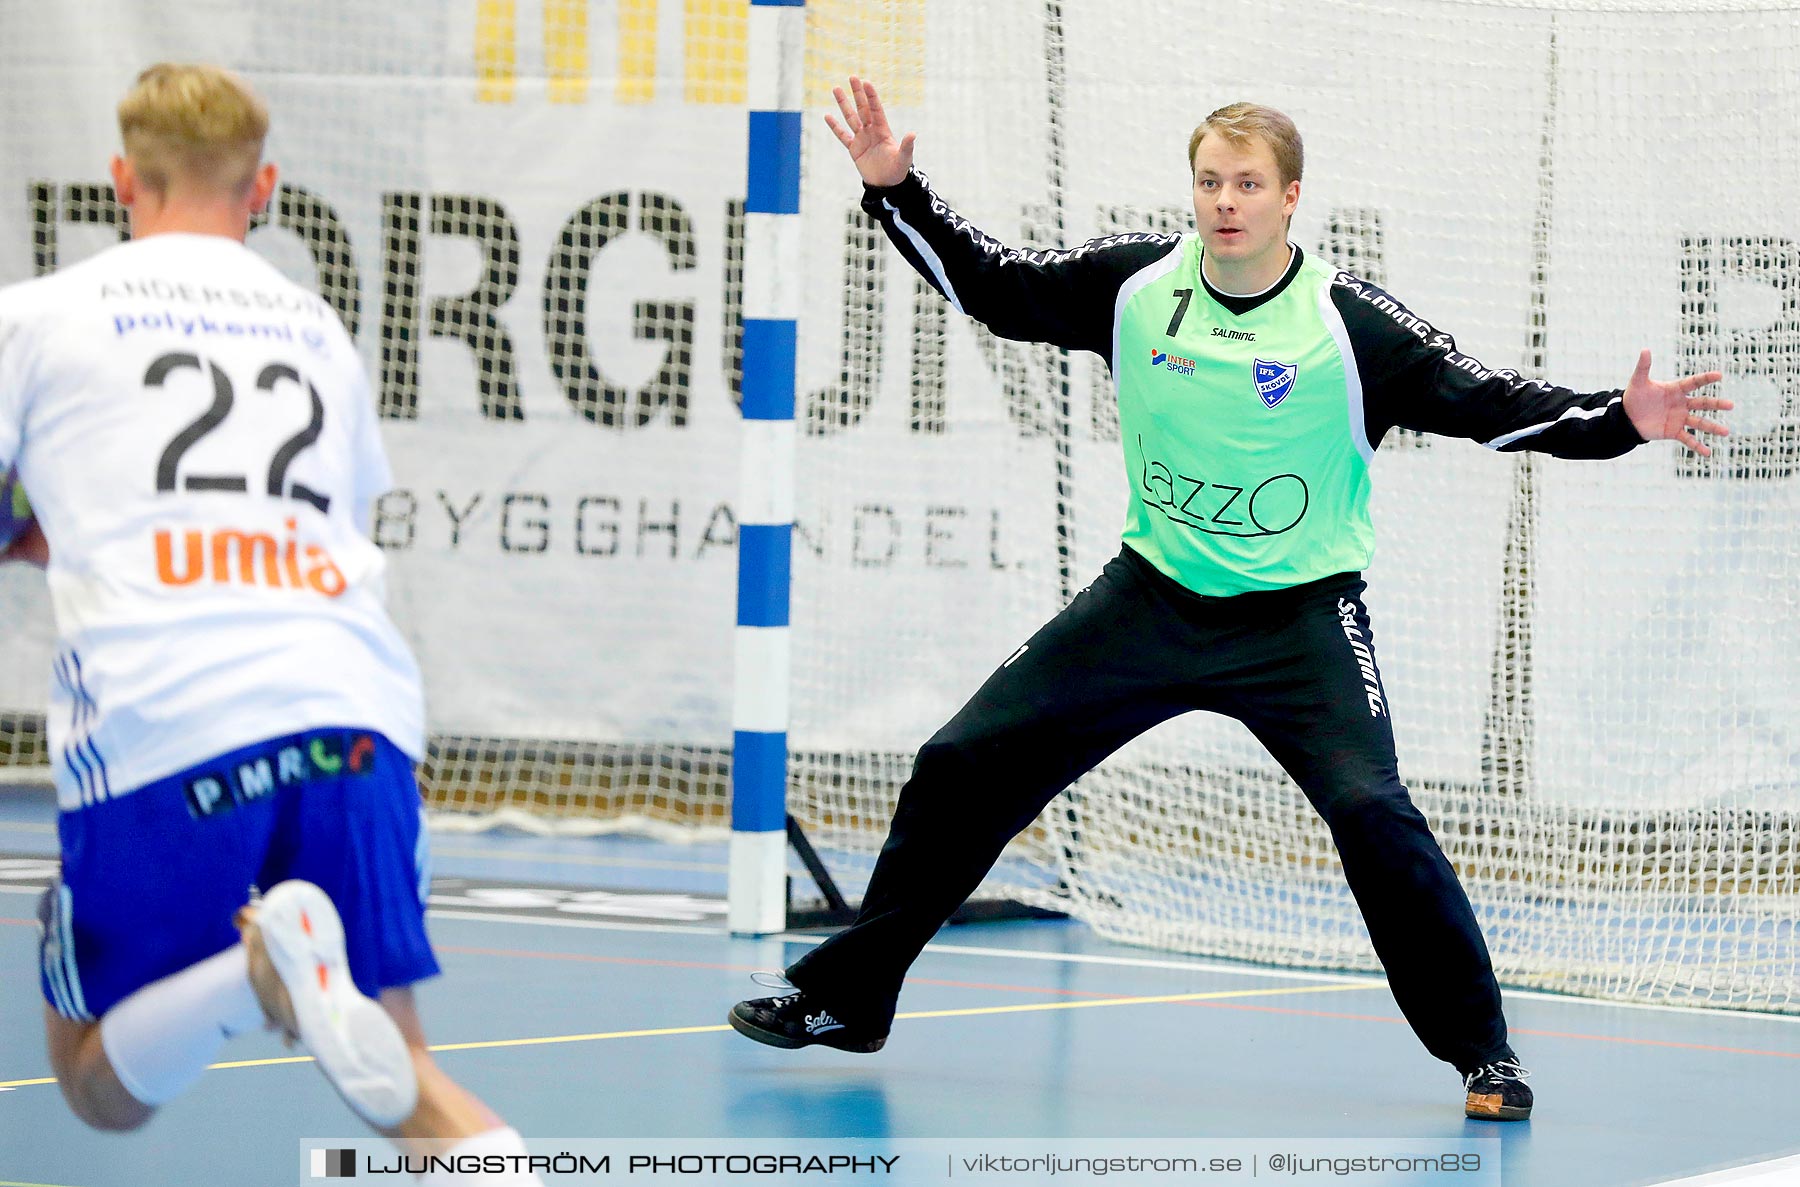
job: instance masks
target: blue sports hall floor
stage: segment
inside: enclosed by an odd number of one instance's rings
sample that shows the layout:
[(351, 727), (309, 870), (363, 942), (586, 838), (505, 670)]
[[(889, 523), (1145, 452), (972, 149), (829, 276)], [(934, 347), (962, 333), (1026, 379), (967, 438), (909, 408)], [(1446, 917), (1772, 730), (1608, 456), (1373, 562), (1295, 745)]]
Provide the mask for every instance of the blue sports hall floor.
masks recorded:
[[(785, 1149), (839, 1150), (838, 1139), (863, 1139), (863, 1148), (1046, 1151), (1212, 1150), (1254, 1154), (1259, 1174), (1105, 1175), (1103, 1182), (1503, 1183), (1508, 1187), (1800, 1184), (1800, 1017), (1620, 1006), (1534, 993), (1507, 995), (1515, 1043), (1534, 1072), (1537, 1114), (1524, 1125), (1465, 1121), (1455, 1074), (1422, 1052), (1380, 980), (1258, 967), (1110, 944), (1066, 920), (947, 927), (912, 970), (891, 1042), (877, 1055), (775, 1050), (742, 1040), (722, 1022), (732, 1001), (761, 993), (747, 974), (781, 967), (819, 937), (733, 938), (724, 927), (722, 846), (673, 847), (642, 840), (437, 835), (431, 927), (445, 974), (419, 990), (426, 1023), (443, 1067), (519, 1128), (536, 1151), (541, 1140), (633, 1143), (672, 1155), (782, 1138)], [(48, 1077), (36, 969), (35, 895), (54, 869), (53, 805), (42, 790), (0, 790), (0, 977), (7, 989), (0, 1027), (0, 1186), (141, 1187), (307, 1183), (308, 1147), (365, 1136), (313, 1067), (267, 1036), (239, 1040), (195, 1088), (134, 1135), (97, 1135), (74, 1121)], [(1486, 1158), (1484, 1175), (1274, 1173), (1268, 1157), (1303, 1141), (1330, 1152), (1409, 1151), (1470, 1138)], [(602, 1181), (790, 1181), (705, 1171)], [(934, 1154), (929, 1174), (886, 1173), (885, 1182), (950, 1182), (951, 1159)], [(1087, 1181), (1092, 1176), (1040, 1172), (1010, 1175), (1016, 1183)], [(858, 1175), (814, 1174), (791, 1180), (830, 1182)]]

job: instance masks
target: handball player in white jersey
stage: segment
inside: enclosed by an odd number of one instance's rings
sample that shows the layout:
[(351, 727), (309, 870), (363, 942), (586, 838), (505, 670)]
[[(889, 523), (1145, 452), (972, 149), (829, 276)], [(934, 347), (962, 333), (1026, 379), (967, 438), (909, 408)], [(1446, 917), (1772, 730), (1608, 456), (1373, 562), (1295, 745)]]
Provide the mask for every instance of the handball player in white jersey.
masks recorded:
[[(116, 195), (129, 212), (133, 240), (46, 277), (0, 290), (0, 474), (15, 466), (38, 523), (5, 554), (46, 565), (58, 636), (49, 719), (59, 803), (62, 877), (43, 900), (42, 978), (51, 1064), (74, 1113), (96, 1129), (133, 1130), (200, 1076), (229, 1036), (273, 1023), (301, 1041), (358, 1114), (417, 1154), (525, 1155), (519, 1135), (434, 1066), (408, 987), (439, 971), (424, 930), (425, 841), (412, 765), (424, 752), (419, 669), (383, 607), (383, 556), (366, 535), (373, 502), (391, 485), (365, 368), (334, 311), (244, 246), (249, 221), (275, 190), (276, 168), (260, 161), (268, 113), (243, 80), (215, 67), (159, 65), (146, 70), (118, 107), (125, 154), (111, 162)], [(480, 1182), (537, 1183), (526, 1162), (505, 1159), (517, 1171)]]

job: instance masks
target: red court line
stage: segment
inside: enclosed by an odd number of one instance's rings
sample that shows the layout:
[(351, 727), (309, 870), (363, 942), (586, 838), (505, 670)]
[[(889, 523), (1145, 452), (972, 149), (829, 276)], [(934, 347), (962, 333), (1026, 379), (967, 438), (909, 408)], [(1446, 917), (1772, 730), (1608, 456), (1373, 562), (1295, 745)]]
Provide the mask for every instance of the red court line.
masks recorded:
[(0, 925), (7, 925), (33, 927), (34, 928), (38, 926), (35, 920), (30, 920), (18, 919), (7, 917), (0, 917)]
[(1639, 1046), (1650, 1046), (1707, 1052), (1765, 1056), (1779, 1058), (1800, 1059), (1800, 1052), (1767, 1051), (1706, 1044), (1699, 1044), (1662, 1040), (1608, 1036), (1591, 1036), (1574, 1033), (1514, 1028), (1511, 1033), (1545, 1037), (1564, 1038)]
[[(1351, 1020), (1406, 1025), (1404, 1017), (1392, 1015), (1372, 1015), (1344, 1012), (1275, 1007), (1223, 1002), (1186, 1002), (1179, 1005), (1209, 1006), (1222, 1009), (1232, 1009), (1251, 1012), (1341, 1020)], [(1523, 1033), (1513, 1029), (1510, 1033)]]
[[(1800, 1052), (1776, 1051), (1674, 1041), (1509, 1027), (1509, 1034), (1557, 1038), (1589, 1042), (1652, 1047), (1794, 1059), (1800, 1059)], [(1379, 1016), (1211, 1001), (1173, 1004), (1219, 1009), (1332, 1019), (1366, 1021), (1405, 1025), (1404, 1017)]]

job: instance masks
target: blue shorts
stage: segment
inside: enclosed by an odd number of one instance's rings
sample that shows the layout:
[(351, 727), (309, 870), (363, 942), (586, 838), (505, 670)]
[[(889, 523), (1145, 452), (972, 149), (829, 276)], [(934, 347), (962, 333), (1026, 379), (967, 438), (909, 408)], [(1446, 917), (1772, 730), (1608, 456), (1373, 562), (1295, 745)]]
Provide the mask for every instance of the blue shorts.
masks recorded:
[(291, 878), (320, 885), (343, 917), (350, 968), (357, 987), (372, 998), (383, 988), (408, 985), (439, 972), (423, 923), (430, 873), (421, 802), (410, 759), (383, 736), (364, 730), (318, 729), (245, 747), (140, 789), (59, 815), (63, 872), (46, 905), (40, 969), (44, 997), (59, 1014), (75, 1020), (97, 1019), (130, 993), (239, 943), (232, 916), (254, 893)]

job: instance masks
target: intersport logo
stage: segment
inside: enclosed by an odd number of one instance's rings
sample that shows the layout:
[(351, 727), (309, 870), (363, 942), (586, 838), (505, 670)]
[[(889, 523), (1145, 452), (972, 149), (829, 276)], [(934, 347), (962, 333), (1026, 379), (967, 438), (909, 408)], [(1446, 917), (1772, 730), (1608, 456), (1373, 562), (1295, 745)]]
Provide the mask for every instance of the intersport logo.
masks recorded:
[(1151, 350), (1151, 367), (1165, 367), (1173, 373), (1191, 377), (1195, 372), (1196, 365), (1195, 360), (1157, 350), (1154, 346)]

